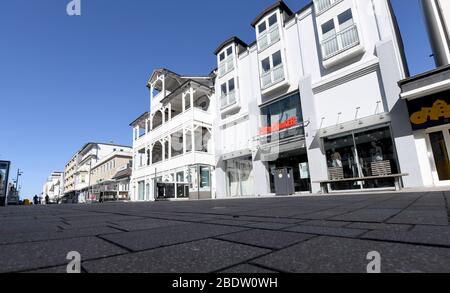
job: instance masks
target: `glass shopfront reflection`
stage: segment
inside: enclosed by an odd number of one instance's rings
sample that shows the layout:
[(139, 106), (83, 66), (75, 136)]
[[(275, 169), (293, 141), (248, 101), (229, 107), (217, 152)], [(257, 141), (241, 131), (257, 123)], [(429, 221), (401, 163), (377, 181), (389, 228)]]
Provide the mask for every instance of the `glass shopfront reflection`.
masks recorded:
[(399, 170), (389, 125), (384, 127), (372, 128), (348, 133), (337, 136), (324, 138), (324, 143), (330, 180), (335, 180), (376, 177), (359, 181), (334, 183), (331, 187), (334, 190), (347, 190), (369, 188), (376, 188), (391, 187), (395, 186), (394, 179), (387, 179), (381, 178), (389, 175), (398, 174)]

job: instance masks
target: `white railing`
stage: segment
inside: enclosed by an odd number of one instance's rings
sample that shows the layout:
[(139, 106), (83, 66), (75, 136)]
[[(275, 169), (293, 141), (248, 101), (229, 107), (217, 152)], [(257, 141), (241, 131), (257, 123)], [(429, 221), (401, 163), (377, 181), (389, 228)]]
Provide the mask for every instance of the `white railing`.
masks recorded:
[(234, 57), (228, 57), (228, 58), (222, 61), (219, 66), (219, 75), (222, 76), (226, 75), (229, 72), (233, 70), (234, 70)]
[(224, 109), (236, 103), (236, 91), (234, 90), (230, 92), (226, 95), (223, 95), (221, 98), (221, 109)]
[(322, 42), (323, 58), (328, 59), (346, 50), (359, 44), (359, 40), (358, 31), (356, 25), (352, 25), (354, 26), (349, 27), (338, 33), (333, 36), (326, 39)]
[(280, 39), (280, 32), (278, 24), (276, 24), (271, 27), (270, 27), (268, 31), (264, 32), (258, 39), (258, 45), (259, 51), (261, 51), (267, 48), (271, 45), (279, 41)]
[(315, 0), (316, 13), (319, 14), (327, 10), (338, 3), (342, 1), (343, 0)]
[(262, 88), (265, 89), (271, 87), (271, 86), (284, 80), (285, 78), (284, 71), (284, 67), (282, 63), (271, 70), (267, 72), (262, 74), (261, 78)]

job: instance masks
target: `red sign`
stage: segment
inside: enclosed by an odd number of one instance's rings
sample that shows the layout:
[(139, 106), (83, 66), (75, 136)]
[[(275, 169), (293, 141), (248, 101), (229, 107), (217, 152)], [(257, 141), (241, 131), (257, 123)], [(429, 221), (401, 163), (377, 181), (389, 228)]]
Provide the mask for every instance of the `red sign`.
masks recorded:
[(293, 127), (297, 125), (298, 125), (297, 117), (292, 117), (285, 121), (280, 123), (275, 123), (268, 127), (264, 127), (260, 129), (260, 134), (263, 135), (269, 134), (275, 132)]

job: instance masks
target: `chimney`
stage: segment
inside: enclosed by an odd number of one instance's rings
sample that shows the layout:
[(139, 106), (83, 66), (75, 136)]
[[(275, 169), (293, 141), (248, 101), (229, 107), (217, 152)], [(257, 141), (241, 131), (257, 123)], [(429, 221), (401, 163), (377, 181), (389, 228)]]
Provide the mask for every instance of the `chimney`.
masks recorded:
[(445, 66), (450, 64), (450, 44), (449, 39), (450, 17), (450, 0), (419, 0), (424, 14), (424, 17), (427, 28), (430, 41), (434, 56), (435, 62), (437, 67)]

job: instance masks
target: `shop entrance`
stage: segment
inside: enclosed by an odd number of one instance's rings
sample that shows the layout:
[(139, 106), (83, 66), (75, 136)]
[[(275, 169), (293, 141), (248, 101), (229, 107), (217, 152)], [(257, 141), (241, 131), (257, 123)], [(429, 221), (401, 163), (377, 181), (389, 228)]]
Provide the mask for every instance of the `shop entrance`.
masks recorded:
[(279, 170), (290, 170), (291, 174), (293, 174), (295, 192), (299, 193), (302, 192), (311, 192), (311, 184), (309, 172), (309, 168), (307, 154), (306, 149), (300, 148), (295, 150), (284, 152), (279, 154), (278, 159), (269, 163), (270, 183), (271, 189), (271, 193), (276, 193), (276, 176), (280, 175)]
[(434, 162), (435, 172), (435, 181), (445, 185), (450, 183), (450, 128), (441, 130), (430, 132), (428, 134)]

